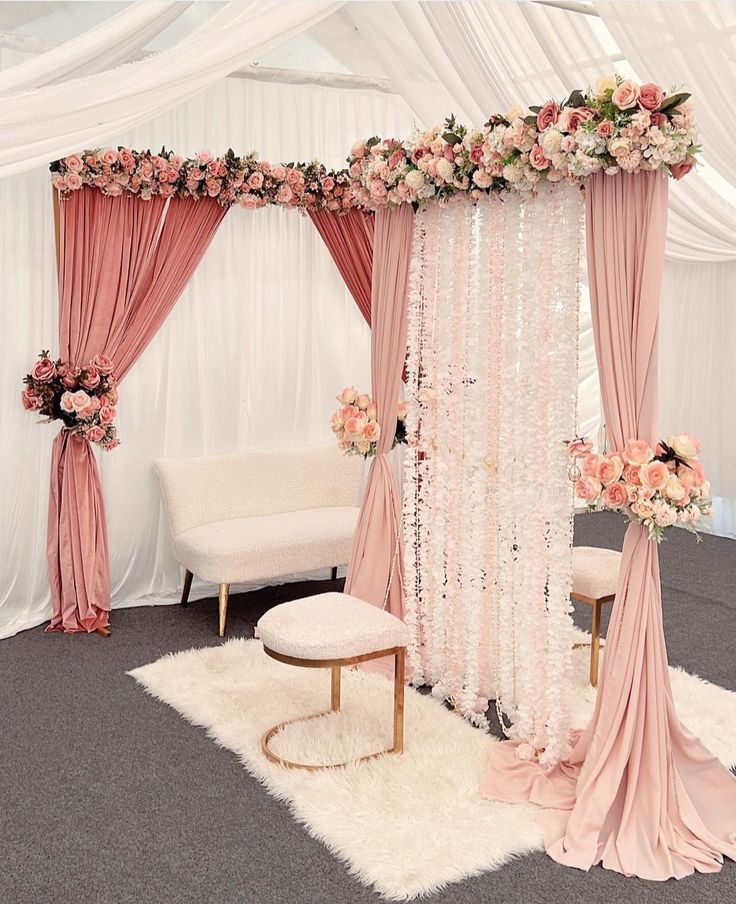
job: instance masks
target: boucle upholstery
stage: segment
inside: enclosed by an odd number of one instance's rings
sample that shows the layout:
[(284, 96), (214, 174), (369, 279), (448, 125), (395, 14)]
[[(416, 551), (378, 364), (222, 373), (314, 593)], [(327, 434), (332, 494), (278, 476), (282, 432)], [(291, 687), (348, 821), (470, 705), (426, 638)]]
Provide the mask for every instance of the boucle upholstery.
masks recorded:
[(348, 561), (359, 508), (343, 506), (311, 509), (285, 513), (220, 521), (192, 528), (172, 540), (175, 557), (185, 568), (202, 580), (217, 583), (240, 583), (253, 582), (284, 575), (332, 567)]
[(593, 547), (573, 547), (573, 579), (572, 594), (594, 599), (615, 595), (617, 587), (621, 557), (621, 553), (613, 550)]
[(357, 518), (363, 459), (344, 456), (334, 444), (312, 447), (260, 451), (208, 457), (158, 460), (155, 464), (161, 483), (163, 501), (171, 528), (173, 552), (180, 564), (200, 579), (219, 584), (249, 582), (341, 565), (347, 563)]
[(336, 444), (311, 447), (257, 451), (217, 456), (158, 460), (155, 464), (173, 537), (193, 528), (214, 522), (268, 515), (319, 507), (358, 505), (363, 463), (361, 457), (349, 457), (340, 452)]
[(408, 628), (402, 621), (389, 613), (357, 598), (344, 593), (325, 593), (277, 605), (264, 614), (258, 622), (258, 632), (264, 645), (280, 655), (310, 660), (342, 659), (407, 645), (409, 638)]

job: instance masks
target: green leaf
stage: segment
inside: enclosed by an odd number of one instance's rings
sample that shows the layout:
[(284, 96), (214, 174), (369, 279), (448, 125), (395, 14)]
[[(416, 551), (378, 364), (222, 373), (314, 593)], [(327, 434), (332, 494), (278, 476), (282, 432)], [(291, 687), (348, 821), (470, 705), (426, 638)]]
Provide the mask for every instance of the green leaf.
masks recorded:
[(526, 125), (536, 126), (537, 122), (537, 118), (535, 115), (531, 115), (524, 118), (523, 121)]
[(367, 140), (366, 145), (366, 146), (370, 148), (380, 143), (380, 139), (378, 136), (374, 136)]
[(461, 138), (456, 133), (449, 131), (445, 131), (442, 136), (443, 140), (453, 146), (461, 142)]
[(530, 106), (528, 109), (534, 113), (538, 113), (541, 111), (542, 107), (540, 106)]
[(570, 93), (570, 95), (564, 105), (575, 108), (585, 106), (585, 98), (581, 90), (577, 89)]
[(690, 98), (692, 94), (683, 92), (673, 95), (670, 97), (666, 98), (659, 108), (658, 112), (662, 112), (672, 110)]

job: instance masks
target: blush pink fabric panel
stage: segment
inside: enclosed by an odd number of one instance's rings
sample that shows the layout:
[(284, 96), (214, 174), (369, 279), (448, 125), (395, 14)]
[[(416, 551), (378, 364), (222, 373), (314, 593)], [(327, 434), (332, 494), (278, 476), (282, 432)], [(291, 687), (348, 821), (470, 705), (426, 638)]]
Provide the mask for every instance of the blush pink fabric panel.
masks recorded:
[[(157, 196), (146, 202), (127, 193), (113, 199), (90, 187), (83, 187), (62, 203), (59, 272), (59, 356), (80, 367), (99, 353), (112, 358), (118, 378), (122, 378), (158, 330), (196, 268), (226, 212), (214, 199), (189, 200), (172, 197), (168, 202)], [(47, 548), (53, 615), (47, 631), (90, 632), (108, 624), (110, 605), (110, 580), (104, 500), (95, 456), (87, 441), (62, 429), (53, 445)]]
[[(376, 455), (372, 460), (352, 548), (345, 591), (378, 606), (383, 606), (386, 589), (391, 584), (385, 610), (403, 619), (403, 594), (401, 584), (400, 510), (401, 502), (395, 477), (388, 455), (392, 447), (401, 379), (406, 351), (408, 274), (413, 230), (413, 211), (411, 205), (403, 204), (393, 208), (380, 209), (376, 212), (372, 276), (372, 322), (371, 345), (372, 395), (377, 407), (377, 418), (382, 428)], [(397, 556), (392, 579), (392, 565)]]
[[(584, 731), (575, 733), (571, 756), (545, 773), (538, 764), (517, 759), (514, 741), (495, 744), (482, 789), (485, 796), (508, 801), (528, 800), (540, 806), (548, 854), (558, 862), (586, 870), (597, 863), (630, 876), (659, 880), (719, 870), (724, 856), (736, 857), (736, 778), (681, 725), (673, 706), (663, 628), (658, 548), (641, 525), (630, 524), (625, 537), (617, 594), (606, 639), (604, 665), (592, 720)], [(663, 270), (668, 185), (663, 173), (594, 175), (586, 187), (587, 251), (594, 329), (606, 423), (612, 448), (621, 450), (629, 438), (643, 438), (653, 445), (657, 440), (657, 371), (659, 297)]]
[(371, 294), (374, 227), (374, 215), (370, 212), (352, 208), (343, 213), (339, 213), (321, 209), (309, 210), (309, 215), (328, 249), (343, 279), (366, 322), (371, 326)]

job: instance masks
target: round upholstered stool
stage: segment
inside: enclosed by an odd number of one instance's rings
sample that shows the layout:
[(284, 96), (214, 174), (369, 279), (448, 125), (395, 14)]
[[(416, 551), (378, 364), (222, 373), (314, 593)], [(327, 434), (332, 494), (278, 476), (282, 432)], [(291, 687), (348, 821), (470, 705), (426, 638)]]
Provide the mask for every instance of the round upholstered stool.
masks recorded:
[(591, 635), (590, 682), (593, 687), (597, 686), (599, 669), (600, 632), (602, 605), (613, 602), (615, 598), (622, 553), (609, 549), (590, 547), (573, 547), (573, 576), (571, 598), (591, 605), (593, 609)]
[(355, 597), (341, 593), (326, 593), (277, 605), (263, 615), (258, 623), (258, 634), (268, 655), (282, 663), (309, 668), (331, 668), (331, 706), (329, 710), (280, 723), (267, 731), (262, 738), (262, 750), (269, 761), (288, 767), (312, 770), (340, 767), (348, 764), (311, 765), (282, 759), (269, 748), (269, 741), (288, 724), (317, 718), (340, 709), (341, 668), (388, 656), (395, 656), (393, 746), (353, 761), (368, 760), (387, 753), (402, 753), (405, 667), (405, 654), (409, 636), (407, 626), (396, 617)]

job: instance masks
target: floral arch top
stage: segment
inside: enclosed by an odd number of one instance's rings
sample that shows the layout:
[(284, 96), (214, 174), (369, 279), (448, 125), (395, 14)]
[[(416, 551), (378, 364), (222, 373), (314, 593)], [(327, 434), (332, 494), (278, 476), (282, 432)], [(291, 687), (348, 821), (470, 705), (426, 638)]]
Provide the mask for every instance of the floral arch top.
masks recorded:
[(135, 194), (144, 199), (157, 196), (212, 197), (224, 206), (237, 204), (249, 210), (271, 204), (287, 207), (340, 211), (355, 207), (370, 209), (404, 203), (422, 204), (463, 192), (473, 199), (483, 193), (513, 191), (532, 192), (541, 182), (582, 181), (596, 173), (664, 171), (679, 180), (693, 168), (699, 148), (689, 93), (667, 93), (655, 83), (641, 85), (616, 75), (600, 78), (593, 89), (573, 91), (567, 99), (491, 116), (483, 128), (470, 129), (450, 117), (443, 124), (403, 140), (375, 137), (357, 142), (351, 149), (347, 169), (329, 170), (320, 162), (280, 164), (259, 160), (254, 153), (239, 158), (231, 149), (218, 158), (206, 150), (188, 159), (163, 148), (159, 154), (120, 147), (88, 150), (52, 163), (52, 181), (62, 198), (85, 185), (97, 187), (106, 195)]

